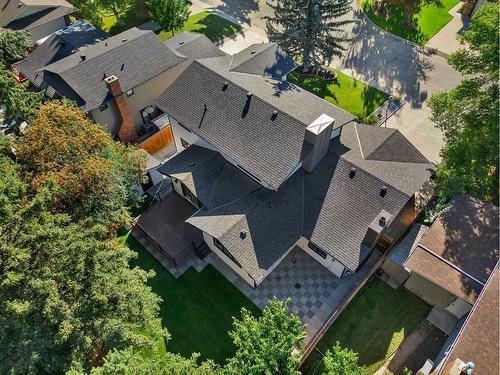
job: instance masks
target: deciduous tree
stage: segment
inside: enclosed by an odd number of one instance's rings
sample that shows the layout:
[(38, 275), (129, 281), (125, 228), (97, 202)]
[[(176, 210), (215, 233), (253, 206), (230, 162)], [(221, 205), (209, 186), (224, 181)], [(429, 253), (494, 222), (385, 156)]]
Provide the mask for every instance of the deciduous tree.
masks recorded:
[(15, 62), (19, 61), (26, 57), (30, 48), (34, 46), (30, 33), (23, 30), (17, 31), (6, 29), (0, 32), (0, 66), (8, 66)]
[(368, 375), (366, 369), (358, 364), (358, 354), (349, 349), (341, 347), (339, 342), (337, 341), (335, 346), (332, 349), (328, 350), (323, 360), (325, 367), (324, 375)]
[(68, 101), (52, 101), (42, 105), (36, 117), (31, 123), (25, 136), (21, 137), (18, 143), (18, 159), (30, 181), (33, 189), (39, 191), (53, 181), (58, 186), (54, 192), (55, 206), (67, 213), (77, 220), (85, 218), (92, 219), (106, 225), (119, 226), (127, 223), (129, 218), (126, 206), (132, 205), (139, 197), (131, 188), (135, 182), (141, 181), (146, 160), (145, 152), (112, 140), (109, 134), (72, 103)]
[(290, 54), (301, 59), (305, 72), (314, 64), (323, 63), (329, 64), (334, 56), (340, 57), (345, 49), (344, 43), (349, 40), (341, 27), (353, 21), (342, 17), (351, 11), (351, 0), (278, 0), (276, 4), (268, 3), (275, 15), (267, 18), (267, 32), (270, 40), (276, 42)]
[(300, 354), (299, 345), (305, 337), (305, 329), (297, 315), (288, 313), (288, 302), (282, 302), (273, 298), (264, 309), (261, 317), (254, 317), (247, 310), (242, 309), (242, 320), (234, 319), (233, 328), (230, 334), (237, 349), (234, 357), (230, 359), (224, 370), (226, 374), (248, 375), (267, 374), (279, 374), (284, 375), (301, 373), (295, 370), (300, 363)]
[(148, 2), (151, 18), (157, 22), (163, 30), (170, 31), (174, 34), (175, 30), (181, 29), (189, 16), (189, 6), (186, 0), (150, 0)]
[(498, 84), (499, 64), (498, 58), (499, 52), (499, 3), (485, 3), (472, 19), (470, 29), (461, 37), (468, 47), (452, 54), (449, 59), (449, 63), (460, 72), (464, 74), (464, 78), (458, 86), (450, 91), (434, 95), (429, 102), (432, 112), (432, 119), (443, 132), (445, 144), (441, 152), (442, 161), (437, 170), (437, 187), (440, 195), (446, 197), (457, 192), (465, 192), (484, 200), (498, 202), (499, 124), (499, 88)]

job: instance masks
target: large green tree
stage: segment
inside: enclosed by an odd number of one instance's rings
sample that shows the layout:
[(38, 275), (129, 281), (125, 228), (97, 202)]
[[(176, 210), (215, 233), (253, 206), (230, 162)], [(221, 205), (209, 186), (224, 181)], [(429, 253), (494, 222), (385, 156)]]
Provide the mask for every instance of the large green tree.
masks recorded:
[(0, 66), (0, 105), (5, 105), (4, 118), (5, 122), (17, 129), (17, 128), (21, 122), (25, 121), (29, 122), (35, 118), (39, 106), (44, 96), (43, 92), (34, 92), (28, 90), (28, 82), (20, 84), (16, 84), (14, 80), (16, 76), (9, 70)]
[(314, 64), (329, 64), (334, 56), (340, 57), (345, 49), (344, 43), (348, 41), (342, 27), (353, 21), (342, 17), (351, 11), (351, 0), (278, 0), (276, 4), (268, 3), (275, 15), (267, 18), (267, 32), (270, 40), (276, 42), (290, 54), (301, 59), (305, 72)]
[(103, 18), (100, 10), (98, 1), (90, 0), (69, 0), (69, 2), (79, 10), (80, 16), (84, 19), (88, 21), (93, 25), (97, 27), (102, 27), (103, 23)]
[(323, 375), (368, 375), (368, 373), (364, 367), (358, 364), (358, 354), (347, 348), (342, 348), (338, 340), (332, 349), (328, 350), (323, 360), (325, 368)]
[(30, 33), (27, 31), (17, 31), (7, 29), (0, 31), (0, 66), (8, 66), (15, 62), (19, 61), (26, 57), (30, 48), (34, 46)]
[(186, 0), (149, 0), (148, 3), (151, 18), (157, 22), (163, 30), (170, 31), (174, 34), (175, 30), (181, 29), (189, 16), (189, 6)]
[(437, 187), (441, 196), (446, 197), (457, 192), (465, 192), (484, 200), (498, 202), (499, 124), (499, 88), (498, 84), (499, 68), (499, 3), (485, 3), (472, 19), (470, 29), (461, 38), (467, 47), (452, 54), (449, 59), (449, 63), (465, 76), (458, 86), (450, 91), (433, 95), (429, 103), (432, 110), (432, 119), (443, 132), (445, 144), (441, 152), (442, 161), (437, 168)]
[(141, 181), (146, 160), (145, 152), (112, 140), (108, 133), (71, 102), (67, 101), (50, 101), (41, 106), (36, 118), (30, 123), (27, 134), (21, 137), (17, 145), (18, 151), (18, 160), (27, 176), (31, 181), (30, 186), (35, 190), (40, 190), (53, 181), (57, 184), (57, 188), (53, 193), (55, 207), (77, 219), (87, 218), (106, 225), (117, 227), (128, 223), (129, 217), (127, 208), (137, 202), (141, 198), (130, 187), (136, 182)]
[(236, 347), (236, 353), (229, 361), (224, 370), (227, 375), (241, 375), (276, 374), (284, 375), (301, 374), (296, 369), (300, 362), (300, 353), (299, 346), (305, 337), (305, 329), (297, 315), (288, 313), (288, 302), (282, 302), (273, 298), (264, 309), (261, 317), (254, 317), (246, 310), (242, 308), (242, 320), (235, 319), (233, 329), (230, 334)]
[(0, 225), (0, 351), (0, 373), (21, 374), (61, 373), (73, 367), (89, 370), (92, 366), (101, 364), (106, 353), (113, 348), (125, 348), (132, 345), (138, 348), (154, 348), (166, 333), (161, 327), (158, 317), (159, 299), (146, 284), (147, 279), (153, 275), (136, 268), (130, 270), (129, 261), (135, 254), (114, 240), (108, 240), (108, 228), (88, 220), (77, 222), (68, 215), (60, 213), (52, 208), (54, 203), (53, 191), (57, 187), (48, 185), (32, 196), (27, 182), (23, 181), (21, 168), (6, 155), (4, 148), (0, 155), (0, 211), (2, 218)]

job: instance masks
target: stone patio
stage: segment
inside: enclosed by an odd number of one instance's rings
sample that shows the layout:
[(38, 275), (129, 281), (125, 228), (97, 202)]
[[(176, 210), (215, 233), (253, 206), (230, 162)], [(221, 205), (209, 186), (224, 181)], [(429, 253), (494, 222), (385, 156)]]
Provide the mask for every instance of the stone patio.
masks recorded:
[(135, 238), (176, 278), (180, 277), (189, 267), (193, 267), (200, 273), (209, 262), (244, 294), (260, 308), (264, 308), (267, 302), (274, 296), (281, 300), (291, 297), (290, 310), (298, 315), (307, 326), (307, 335), (303, 345), (308, 343), (321, 328), (333, 312), (338, 309), (342, 302), (354, 288), (358, 282), (362, 280), (380, 257), (380, 253), (376, 250), (358, 273), (339, 279), (328, 270), (299, 247), (295, 247), (257, 288), (253, 288), (247, 283), (218, 257), (214, 253), (210, 253), (204, 260), (199, 259), (194, 252), (185, 259), (181, 265), (175, 266), (153, 246), (147, 240), (139, 231), (132, 231)]

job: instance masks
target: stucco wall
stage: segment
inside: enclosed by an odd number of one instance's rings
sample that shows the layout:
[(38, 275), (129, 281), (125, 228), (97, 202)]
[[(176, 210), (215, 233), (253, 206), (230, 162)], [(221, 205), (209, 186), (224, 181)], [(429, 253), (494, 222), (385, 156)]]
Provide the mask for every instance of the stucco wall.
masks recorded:
[(230, 259), (215, 246), (213, 242), (213, 237), (204, 232), (203, 231), (203, 236), (204, 240), (209, 248), (221, 259), (232, 269), (239, 275), (249, 284), (254, 288), (254, 280), (250, 277), (246, 271), (239, 267)]

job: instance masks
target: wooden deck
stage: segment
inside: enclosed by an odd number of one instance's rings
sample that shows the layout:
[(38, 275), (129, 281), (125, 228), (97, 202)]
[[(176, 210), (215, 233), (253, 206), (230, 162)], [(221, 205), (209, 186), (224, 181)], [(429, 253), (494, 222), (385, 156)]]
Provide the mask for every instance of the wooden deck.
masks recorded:
[(180, 264), (184, 258), (193, 252), (195, 247), (203, 242), (201, 231), (185, 222), (196, 210), (189, 202), (175, 192), (171, 192), (170, 194), (144, 212), (141, 216), (136, 219), (134, 225), (144, 233), (150, 242), (156, 246), (161, 252), (165, 254), (174, 265)]

